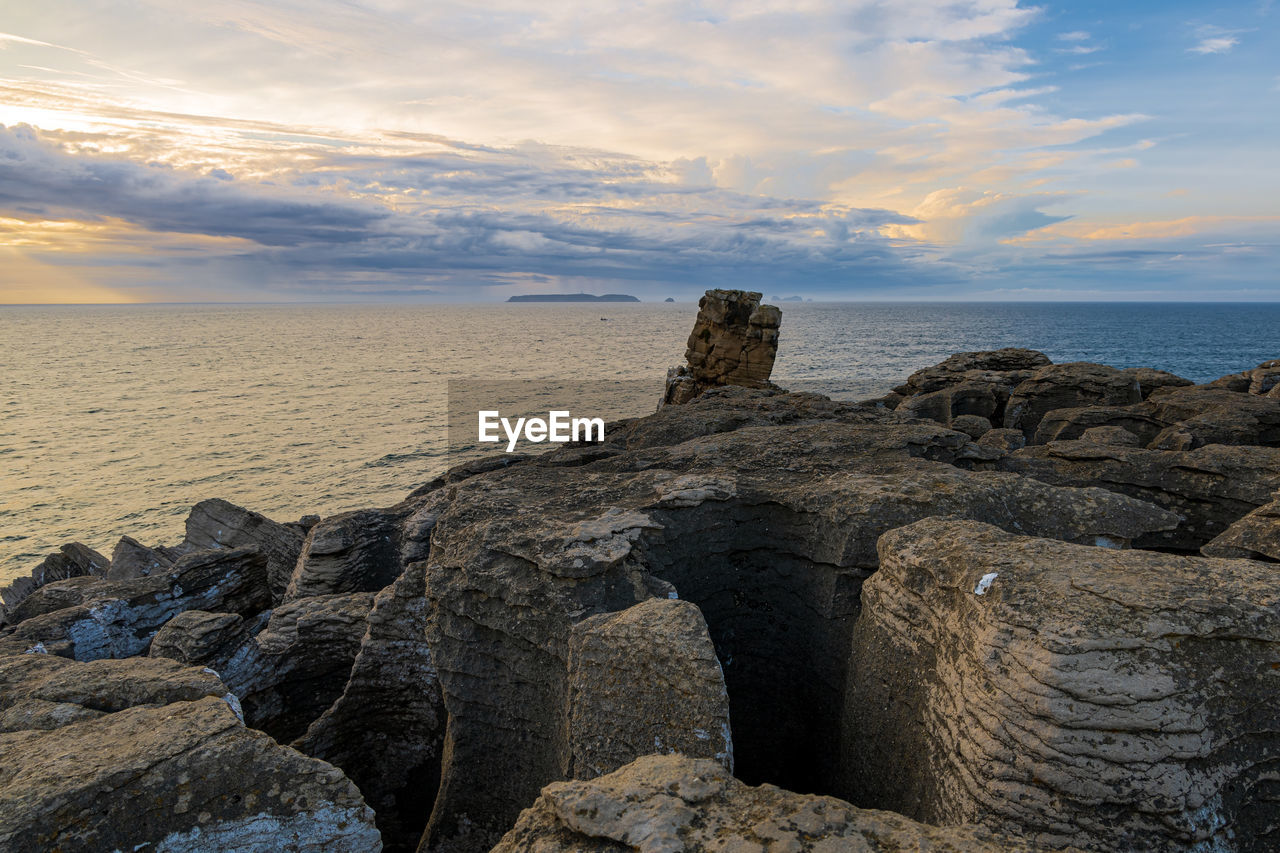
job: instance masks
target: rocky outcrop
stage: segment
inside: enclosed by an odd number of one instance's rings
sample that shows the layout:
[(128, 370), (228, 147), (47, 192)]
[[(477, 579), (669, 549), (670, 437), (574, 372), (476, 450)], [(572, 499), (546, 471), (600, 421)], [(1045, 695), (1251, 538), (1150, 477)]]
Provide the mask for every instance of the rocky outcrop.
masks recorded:
[(129, 536), (123, 536), (113, 550), (110, 568), (106, 575), (110, 580), (129, 580), (165, 572), (173, 567), (173, 559), (163, 551), (143, 545)]
[(1272, 700), (1280, 686), (1280, 671), (1268, 662), (1280, 659), (1280, 603), (1271, 566), (1262, 563), (1100, 549), (1014, 535), (978, 522), (927, 519), (888, 533), (880, 539), (881, 569), (863, 587), (864, 613), (854, 634), (844, 733), (845, 794), (855, 801), (937, 824), (972, 822), (1053, 844), (1073, 844), (1096, 850), (1269, 850), (1277, 828), (1274, 793), (1275, 764), (1280, 753), (1280, 711)]
[(686, 354), (687, 366), (669, 371), (664, 403), (685, 403), (710, 386), (729, 385), (767, 387), (776, 354), (781, 312), (775, 306), (761, 305), (761, 293), (736, 290), (708, 290), (699, 303), (699, 314), (689, 339)]
[(1034, 436), (1043, 417), (1053, 410), (1086, 406), (1113, 406), (1139, 403), (1142, 399), (1138, 379), (1132, 374), (1108, 366), (1084, 362), (1048, 365), (1039, 369), (1012, 390), (1006, 408), (1003, 427), (1021, 429), (1029, 439)]
[(398, 509), (387, 510), (371, 509), (345, 513), (322, 520), (309, 531), (288, 581), (284, 599), (290, 601), (318, 595), (355, 592), (376, 592), (394, 581), (403, 569), (400, 551), (400, 540), (404, 513)]
[(228, 665), (243, 645), (268, 623), (269, 611), (247, 620), (237, 613), (216, 613), (198, 610), (188, 610), (173, 617), (157, 632), (149, 647), (149, 656), (156, 658), (167, 658), (187, 665), (207, 667), (221, 674), (229, 672)]
[(300, 525), (280, 524), (259, 513), (247, 510), (220, 499), (209, 499), (196, 504), (186, 520), (186, 534), (181, 550), (188, 551), (256, 546), (264, 557), (267, 567), (267, 577), (274, 601), (280, 601), (288, 584), (301, 550), (305, 532)]
[(729, 701), (720, 664), (700, 610), (690, 602), (667, 599), (650, 599), (619, 613), (595, 615), (574, 625), (570, 636), (568, 666), (568, 727), (571, 758), (570, 777), (584, 779), (609, 773), (647, 752), (672, 753), (716, 760), (732, 773), (732, 742), (729, 714)]
[(1205, 556), (1228, 558), (1240, 558), (1280, 562), (1280, 495), (1275, 499), (1241, 518), (1204, 546), (1201, 551)]
[(719, 763), (676, 755), (644, 757), (606, 776), (590, 780), (549, 784), (492, 853), (709, 853), (713, 851), (785, 851), (823, 853), (850, 851), (965, 853), (999, 853), (1047, 849), (974, 826), (932, 827), (887, 812), (861, 809), (831, 797), (798, 795), (769, 785), (751, 788), (734, 778)]
[[(293, 744), (298, 750), (337, 765), (355, 782), (374, 811), (387, 850), (415, 850), (430, 815), (440, 780), (440, 765), (446, 719), (440, 687), (425, 634), (428, 611), (425, 595), (425, 563), (413, 562), (392, 586), (378, 594), (367, 620), (367, 629), (341, 695)], [(417, 531), (422, 534), (425, 516), (419, 516)]]
[(1225, 389), (1242, 393), (1275, 396), (1274, 389), (1280, 382), (1280, 359), (1272, 359), (1262, 363), (1256, 368), (1222, 377), (1208, 384), (1208, 387)]
[[(592, 461), (559, 465), (559, 451), (467, 481), (437, 518), (427, 568), (428, 636), (449, 716), (440, 789), (425, 839), (432, 850), (480, 850), (496, 841), (544, 784), (573, 775), (571, 651), (580, 622), (674, 594), (698, 606), (709, 628), (730, 697), (735, 766), (742, 778), (810, 789), (828, 784), (837, 771), (831, 740), (838, 730), (848, 643), (862, 582), (878, 565), (874, 543), (884, 531), (922, 517), (947, 514), (992, 520), (1016, 530), (1116, 546), (1177, 524), (1175, 515), (1100, 489), (1066, 490), (1009, 474), (965, 471), (951, 465), (973, 446), (963, 434), (889, 413), (764, 390), (733, 389), (727, 398), (713, 391), (683, 406), (667, 406), (640, 424), (622, 425)], [(657, 720), (682, 720), (682, 694), (669, 693)], [(613, 764), (632, 757), (621, 740), (609, 746)], [(689, 734), (683, 721), (680, 731), (658, 736), (661, 744)], [(666, 446), (664, 438), (698, 435)], [(649, 736), (634, 748), (653, 750)]]
[(268, 736), (245, 727), (229, 705), (220, 698), (210, 697), (155, 707), (137, 706), (48, 730), (25, 730), (0, 735), (0, 847), (13, 853), (155, 849), (163, 851), (253, 850), (367, 852), (382, 848), (372, 815), (353, 784), (332, 766), (274, 743)]
[(1096, 485), (1160, 506), (1182, 517), (1175, 529), (1146, 533), (1133, 541), (1137, 547), (1170, 548), (1194, 553), (1234, 522), (1270, 500), (1271, 494), (1280, 488), (1280, 448), (1211, 445), (1187, 452), (1148, 450), (1111, 445), (1105, 446), (1083, 441), (1064, 441), (1017, 450), (993, 463), (998, 468), (1054, 484), (1072, 486)]
[(143, 658), (78, 662), (45, 654), (0, 655), (0, 732), (55, 729), (71, 723), (94, 719), (132, 707), (164, 705), (211, 696), (227, 702), (234, 712), (240, 714), (239, 703), (211, 670), (184, 666), (172, 661)]
[(97, 552), (80, 543), (69, 543), (61, 547), (60, 551), (49, 555), (27, 576), (18, 578), (8, 585), (0, 589), (0, 627), (16, 623), (10, 614), (24, 600), (45, 585), (56, 581), (85, 576), (96, 577), (106, 576), (111, 563)]
[(7, 635), (0, 638), (0, 654), (26, 651), (34, 648), (83, 661), (104, 658), (121, 658), (145, 654), (155, 633), (174, 616), (188, 608), (252, 616), (270, 604), (270, 596), (266, 581), (265, 562), (254, 547), (224, 551), (207, 551), (190, 554), (180, 559), (169, 573), (128, 581), (86, 580), (77, 578), (48, 585), (42, 590), (43, 594), (65, 593), (58, 608), (24, 620)]

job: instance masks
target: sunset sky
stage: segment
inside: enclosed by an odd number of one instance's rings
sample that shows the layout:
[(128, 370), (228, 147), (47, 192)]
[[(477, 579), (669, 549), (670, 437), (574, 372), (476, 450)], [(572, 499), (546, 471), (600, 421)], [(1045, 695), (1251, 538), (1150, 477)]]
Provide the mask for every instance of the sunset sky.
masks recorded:
[(585, 291), (687, 297), (713, 285), (824, 299), (1280, 299), (1280, 11), (1270, 3), (1018, 3), (995, 0), (635, 2), (433, 2), (16, 0), (0, 7), (0, 302), (499, 300), (517, 292)]

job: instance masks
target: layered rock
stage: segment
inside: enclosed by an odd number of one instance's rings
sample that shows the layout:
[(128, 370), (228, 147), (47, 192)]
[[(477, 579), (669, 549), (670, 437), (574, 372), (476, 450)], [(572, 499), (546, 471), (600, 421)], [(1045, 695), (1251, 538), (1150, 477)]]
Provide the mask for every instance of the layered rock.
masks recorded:
[(1242, 558), (1280, 562), (1280, 496), (1241, 518), (1200, 549), (1205, 556), (1228, 558)]
[(1222, 377), (1209, 383), (1209, 387), (1224, 388), (1229, 390), (1257, 395), (1275, 396), (1274, 389), (1280, 382), (1280, 359), (1274, 359), (1263, 362), (1253, 369)]
[(210, 668), (219, 673), (229, 672), (228, 666), (242, 646), (265, 626), (270, 616), (269, 611), (247, 620), (237, 613), (216, 613), (199, 610), (188, 610), (173, 617), (156, 633), (149, 647), (149, 656), (156, 658), (167, 658), (184, 664)]
[(1053, 410), (1086, 406), (1109, 406), (1141, 403), (1141, 391), (1137, 377), (1130, 373), (1107, 366), (1085, 362), (1047, 365), (1039, 369), (1012, 390), (1006, 407), (1003, 427), (1022, 430), (1029, 439), (1034, 435), (1043, 417)]
[(687, 366), (669, 372), (664, 403), (685, 403), (710, 386), (729, 385), (767, 387), (776, 354), (781, 312), (775, 306), (761, 305), (761, 293), (736, 290), (708, 290), (699, 302), (699, 313), (688, 342), (686, 354)]
[(720, 664), (700, 610), (690, 602), (667, 599), (650, 599), (619, 613), (594, 615), (574, 625), (570, 636), (568, 666), (568, 725), (571, 760), (569, 775), (575, 778), (591, 778), (612, 772), (645, 752), (678, 753), (691, 757), (715, 759), (732, 773), (733, 765), (728, 696)]
[(174, 561), (170, 555), (159, 549), (149, 547), (128, 536), (123, 536), (113, 550), (110, 568), (106, 575), (110, 580), (129, 580), (165, 572), (171, 568)]
[(60, 551), (49, 555), (27, 576), (15, 579), (12, 583), (0, 589), (0, 627), (15, 623), (10, 614), (20, 603), (40, 588), (55, 581), (84, 576), (99, 577), (107, 575), (111, 563), (99, 553), (80, 543), (69, 543), (61, 547)]
[(881, 569), (863, 587), (864, 613), (854, 634), (843, 733), (844, 794), (856, 801), (936, 824), (972, 822), (1052, 844), (1073, 844), (1097, 850), (1265, 850), (1279, 828), (1274, 797), (1274, 767), (1280, 752), (1280, 708), (1272, 701), (1280, 685), (1280, 608), (1272, 566), (1252, 561), (1208, 559), (1138, 551), (1112, 551), (1014, 535), (978, 522), (927, 519), (885, 534), (880, 541)]
[(182, 547), (182, 551), (188, 551), (256, 546), (266, 561), (268, 582), (275, 602), (280, 600), (289, 582), (300, 553), (305, 533), (301, 526), (277, 523), (259, 513), (244, 509), (221, 499), (203, 500), (194, 506), (185, 523), (186, 534)]
[(296, 566), (292, 565), (284, 597), (287, 602), (318, 595), (355, 592), (375, 592), (389, 585), (403, 570), (400, 548), (401, 531), (405, 516), (402, 508), (388, 510), (372, 509), (345, 513), (322, 520), (311, 529), (301, 547)]
[(274, 743), (267, 735), (247, 729), (223, 699), (208, 697), (156, 707), (137, 706), (48, 730), (28, 730), (0, 734), (0, 847), (12, 853), (152, 849), (167, 851), (254, 850), (366, 852), (382, 849), (372, 813), (353, 784), (332, 766)]
[(1211, 445), (1187, 452), (1149, 450), (1112, 445), (1105, 446), (1083, 441), (1061, 441), (1042, 446), (1028, 447), (1006, 455), (993, 464), (1000, 469), (1058, 485), (1083, 486), (1092, 484), (1155, 504), (1175, 513), (1182, 518), (1175, 529), (1141, 535), (1133, 543), (1138, 547), (1171, 548), (1193, 553), (1242, 517), (1270, 501), (1271, 494), (1280, 488), (1280, 448)]
[(188, 608), (253, 616), (270, 604), (265, 562), (254, 547), (193, 553), (181, 558), (168, 573), (128, 581), (86, 580), (77, 578), (48, 585), (40, 591), (46, 597), (61, 592), (57, 608), (24, 620), (7, 635), (0, 638), (0, 654), (26, 651), (33, 648), (82, 661), (103, 658), (120, 658), (145, 654), (156, 631), (177, 614)]
[[(1100, 489), (1061, 489), (1009, 474), (965, 471), (950, 465), (973, 447), (966, 435), (890, 413), (768, 391), (731, 389), (662, 410), (642, 423), (623, 425), (590, 462), (554, 453), (466, 481), (437, 519), (427, 569), (428, 633), (449, 716), (440, 790), (425, 839), (432, 850), (479, 850), (496, 841), (543, 784), (573, 775), (574, 751), (571, 650), (579, 622), (674, 594), (697, 605), (707, 622), (730, 696), (735, 762), (742, 777), (810, 789), (828, 785), (838, 769), (830, 742), (839, 727), (845, 661), (861, 583), (878, 565), (874, 543), (884, 531), (924, 516), (947, 514), (994, 520), (1017, 530), (1117, 546), (1177, 524), (1175, 515)], [(652, 700), (654, 725), (682, 719), (680, 693)], [(665, 744), (689, 737), (686, 722), (656, 737)], [(612, 763), (634, 757), (621, 742), (609, 745)], [(635, 653), (662, 659), (662, 644), (650, 644)], [(718, 430), (666, 446), (665, 439)], [(638, 749), (654, 749), (648, 729)]]
[(676, 755), (644, 757), (606, 776), (590, 780), (549, 784), (492, 853), (702, 853), (712, 851), (785, 851), (823, 853), (850, 851), (973, 853), (1040, 850), (1045, 848), (972, 826), (932, 827), (887, 812), (861, 809), (831, 797), (800, 795), (769, 785), (751, 788), (734, 778), (717, 762)]
[(392, 586), (378, 594), (367, 620), (367, 628), (341, 695), (293, 744), (298, 750), (337, 765), (352, 779), (375, 811), (386, 849), (414, 851), (429, 817), (439, 783), (446, 714), (438, 680), (425, 633), (428, 609), (425, 594), (425, 563), (412, 562)]

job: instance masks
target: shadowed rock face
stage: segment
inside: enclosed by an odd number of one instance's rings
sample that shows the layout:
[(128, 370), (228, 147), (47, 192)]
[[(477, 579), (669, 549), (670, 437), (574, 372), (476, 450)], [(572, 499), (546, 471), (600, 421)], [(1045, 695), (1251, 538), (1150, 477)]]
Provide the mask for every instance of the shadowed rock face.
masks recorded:
[(310, 530), (288, 583), (284, 597), (288, 602), (317, 595), (353, 592), (376, 592), (391, 583), (403, 570), (400, 549), (401, 528), (405, 518), (405, 510), (399, 508), (388, 510), (360, 510), (323, 519)]
[(1136, 551), (1111, 551), (1013, 535), (981, 523), (929, 518), (886, 534), (880, 539), (881, 569), (864, 587), (864, 615), (854, 633), (844, 731), (845, 794), (856, 801), (934, 823), (974, 822), (1049, 842), (1103, 850), (1272, 849), (1280, 824), (1275, 807), (1275, 767), (1280, 758), (1280, 668), (1280, 604), (1272, 566), (1251, 561), (1206, 559)]
[(1004, 415), (1004, 427), (1022, 430), (1029, 438), (1034, 436), (1042, 418), (1050, 411), (1065, 408), (1135, 404), (1143, 400), (1138, 380), (1134, 375), (1112, 367), (1084, 362), (1049, 365), (1038, 369), (1011, 392)]
[(49, 555), (26, 577), (18, 578), (8, 585), (0, 589), (0, 599), (4, 603), (0, 608), (0, 627), (20, 620), (11, 614), (23, 601), (42, 587), (52, 582), (78, 577), (101, 577), (107, 575), (110, 565), (109, 561), (99, 553), (80, 543), (69, 543), (61, 547), (60, 551)]
[(180, 548), (185, 551), (256, 546), (267, 563), (267, 577), (274, 601), (279, 601), (289, 581), (302, 546), (304, 531), (297, 525), (280, 524), (258, 513), (250, 511), (220, 499), (208, 499), (194, 506), (186, 521), (186, 537)]
[[(874, 542), (883, 531), (922, 517), (946, 513), (999, 521), (1013, 528), (1114, 546), (1178, 522), (1169, 512), (1098, 489), (1068, 491), (1004, 473), (964, 471), (936, 459), (954, 459), (970, 447), (966, 436), (929, 423), (904, 423), (894, 414), (830, 406), (821, 418), (808, 396), (737, 391), (769, 398), (721, 431), (668, 446), (652, 444), (656, 436), (688, 435), (703, 406), (715, 419), (716, 395), (661, 410), (639, 430), (625, 427), (596, 461), (560, 468), (557, 454), (462, 483), (436, 525), (427, 570), (428, 632), (449, 715), (440, 792), (426, 836), (426, 849), (479, 850), (496, 841), (543, 784), (574, 774), (573, 647), (583, 632), (622, 616), (601, 617), (674, 592), (702, 610), (723, 669), (731, 704), (735, 762), (743, 776), (812, 790), (827, 788), (836, 773), (831, 743), (839, 728), (844, 666), (861, 583), (877, 566)], [(655, 705), (652, 724), (682, 719), (678, 693)], [(656, 643), (628, 669), (652, 671), (664, 645)], [(685, 722), (657, 739), (666, 744), (688, 736)], [(788, 426), (741, 426), (755, 418)]]
[(1241, 518), (1203, 547), (1200, 552), (1207, 556), (1227, 558), (1240, 558), (1280, 562), (1280, 497)]
[(766, 850), (824, 853), (851, 851), (967, 853), (1047, 850), (973, 826), (932, 827), (890, 813), (860, 809), (834, 798), (795, 794), (772, 786), (748, 787), (733, 777), (718, 763), (684, 756), (645, 756), (613, 773), (593, 780), (550, 784), (494, 849), (494, 853), (653, 853)]

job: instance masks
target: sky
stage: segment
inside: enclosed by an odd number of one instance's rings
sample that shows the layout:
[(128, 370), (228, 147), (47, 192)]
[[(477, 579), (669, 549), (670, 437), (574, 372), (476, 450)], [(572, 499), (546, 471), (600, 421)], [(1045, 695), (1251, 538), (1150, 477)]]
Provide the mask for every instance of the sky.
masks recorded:
[(0, 7), (0, 303), (82, 302), (500, 300), (517, 293), (579, 291), (688, 299), (709, 287), (739, 287), (815, 299), (1134, 300), (1280, 300), (1280, 11), (1270, 3), (1019, 3), (1008, 0), (734, 0), (695, 2), (493, 0), (483, 3), (334, 0), (15, 0)]

